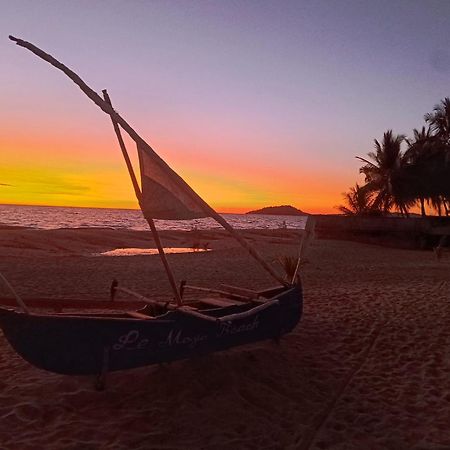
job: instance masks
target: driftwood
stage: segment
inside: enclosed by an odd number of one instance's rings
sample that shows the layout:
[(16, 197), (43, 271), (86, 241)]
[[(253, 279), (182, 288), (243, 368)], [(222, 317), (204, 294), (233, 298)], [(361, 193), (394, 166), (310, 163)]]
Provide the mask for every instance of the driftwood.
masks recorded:
[(213, 218), (227, 230), (260, 264), (268, 273), (282, 285), (288, 285), (245, 239), (238, 233), (210, 206), (175, 172), (157, 154), (139, 135), (113, 108), (108, 102), (103, 99), (80, 78), (77, 74), (50, 55), (29, 42), (22, 40), (10, 35), (9, 38), (18, 45), (27, 49), (60, 70), (65, 74), (98, 106), (106, 113), (110, 115), (111, 119), (122, 127), (137, 144), (143, 146), (154, 158), (156, 163), (160, 165), (176, 184), (182, 188), (191, 198), (195, 202), (204, 210), (206, 214)]

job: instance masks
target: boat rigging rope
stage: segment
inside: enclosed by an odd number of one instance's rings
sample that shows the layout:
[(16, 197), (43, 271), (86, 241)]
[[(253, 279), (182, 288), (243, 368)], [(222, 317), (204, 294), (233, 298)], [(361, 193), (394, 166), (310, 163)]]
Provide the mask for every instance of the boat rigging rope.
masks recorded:
[(16, 300), (20, 308), (27, 314), (31, 313), (19, 295), (8, 281), (0, 271), (0, 278), (4, 283), (11, 293), (12, 293)]

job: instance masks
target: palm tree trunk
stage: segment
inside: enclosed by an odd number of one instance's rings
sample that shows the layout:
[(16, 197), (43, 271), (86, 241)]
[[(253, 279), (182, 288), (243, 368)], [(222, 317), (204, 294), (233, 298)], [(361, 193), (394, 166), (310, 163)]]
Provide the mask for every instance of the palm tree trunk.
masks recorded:
[(450, 215), (450, 211), (449, 207), (450, 205), (450, 201), (449, 201), (444, 198), (443, 200), (443, 204), (446, 216), (449, 216)]
[(424, 198), (421, 197), (420, 199), (421, 213), (422, 217), (426, 217), (425, 204)]

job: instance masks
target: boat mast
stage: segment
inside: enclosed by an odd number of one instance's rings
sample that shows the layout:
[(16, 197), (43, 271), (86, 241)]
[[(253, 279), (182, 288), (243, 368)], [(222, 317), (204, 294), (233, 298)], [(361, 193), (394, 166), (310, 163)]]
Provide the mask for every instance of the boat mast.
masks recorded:
[[(146, 220), (150, 228), (160, 256), (170, 284), (175, 297), (176, 302), (178, 306), (182, 306), (182, 301), (175, 279), (174, 275), (167, 260), (158, 232), (154, 223), (153, 219), (145, 217)], [(112, 116), (110, 116), (122, 153), (124, 157), (129, 174), (132, 181), (133, 187), (140, 206), (142, 211), (141, 201), (142, 197), (142, 193), (140, 188), (132, 165), (119, 127), (117, 123)], [(106, 89), (102, 90), (105, 101), (112, 107), (111, 100)]]
[(206, 214), (213, 218), (227, 230), (260, 264), (274, 279), (283, 285), (287, 284), (274, 270), (244, 238), (232, 228), (230, 224), (222, 217), (210, 206), (175, 172), (170, 167), (137, 133), (113, 108), (110, 104), (103, 99), (92, 89), (73, 71), (50, 55), (29, 42), (22, 40), (10, 35), (9, 39), (13, 41), (18, 45), (27, 49), (63, 72), (98, 106), (106, 113), (110, 115), (111, 119), (122, 127), (137, 144), (143, 145), (167, 172), (178, 185), (183, 187), (193, 200), (197, 202), (202, 208)]

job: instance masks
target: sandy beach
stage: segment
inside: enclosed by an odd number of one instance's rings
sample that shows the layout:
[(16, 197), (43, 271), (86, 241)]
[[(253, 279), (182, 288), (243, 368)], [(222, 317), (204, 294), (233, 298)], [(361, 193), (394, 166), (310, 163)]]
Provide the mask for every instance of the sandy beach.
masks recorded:
[[(305, 304), (302, 322), (277, 345), (270, 340), (191, 360), (110, 374), (106, 391), (94, 391), (92, 378), (57, 375), (34, 368), (15, 354), (0, 332), (0, 449), (295, 449), (450, 449), (450, 254), (438, 262), (432, 252), (403, 250), (345, 241), (314, 240), (302, 271)], [(4, 227), (0, 231), (0, 270), (24, 298), (107, 299), (112, 278), (117, 278), (127, 287), (156, 298), (169, 298), (170, 292), (158, 256), (102, 257), (90, 255), (117, 248), (154, 246), (148, 232), (87, 229), (48, 231)], [(268, 287), (274, 284), (237, 243), (222, 232), (162, 232), (165, 246), (189, 247), (199, 242), (211, 248), (211, 252), (174, 254), (168, 256), (177, 278), (202, 286), (213, 287), (222, 282), (250, 288)], [(255, 243), (268, 262), (281, 255), (296, 254), (298, 236), (294, 230), (246, 231), (245, 235)], [(0, 297), (8, 297), (7, 291), (0, 286)]]

